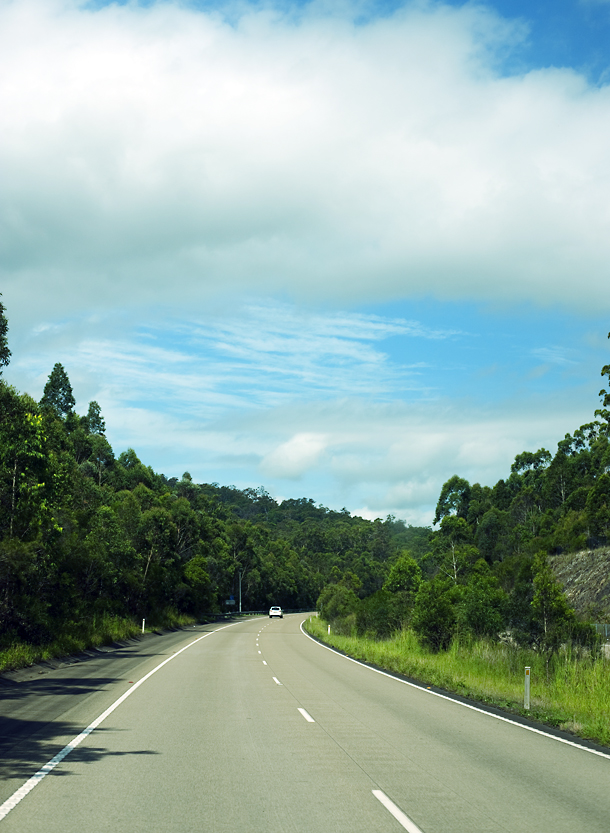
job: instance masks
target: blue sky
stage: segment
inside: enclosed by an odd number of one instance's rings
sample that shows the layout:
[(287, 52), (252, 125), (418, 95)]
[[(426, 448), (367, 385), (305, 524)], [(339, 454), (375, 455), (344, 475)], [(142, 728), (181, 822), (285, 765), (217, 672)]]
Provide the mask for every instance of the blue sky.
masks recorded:
[(81, 413), (92, 398), (100, 402), (116, 452), (133, 446), (145, 462), (172, 477), (188, 469), (196, 480), (266, 488), (277, 499), (302, 496), (372, 518), (391, 513), (414, 524), (431, 522), (441, 485), (454, 473), (490, 485), (508, 473), (515, 454), (555, 443), (594, 415), (610, 344), (610, 146), (610, 2), (583, 0), (547, 2), (344, 4), (81, 3), (76, 0), (0, 0), (0, 119), (0, 288), (8, 313), (13, 360), (4, 377), (38, 399), (53, 364), (60, 360), (69, 373)]

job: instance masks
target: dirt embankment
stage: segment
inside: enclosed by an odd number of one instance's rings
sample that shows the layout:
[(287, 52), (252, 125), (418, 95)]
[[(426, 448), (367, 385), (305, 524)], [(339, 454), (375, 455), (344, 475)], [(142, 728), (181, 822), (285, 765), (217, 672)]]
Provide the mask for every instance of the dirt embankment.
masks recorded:
[(567, 598), (578, 614), (588, 621), (603, 623), (610, 623), (610, 546), (593, 550), (587, 550), (576, 553), (565, 553), (550, 557), (549, 562), (557, 578), (563, 585)]

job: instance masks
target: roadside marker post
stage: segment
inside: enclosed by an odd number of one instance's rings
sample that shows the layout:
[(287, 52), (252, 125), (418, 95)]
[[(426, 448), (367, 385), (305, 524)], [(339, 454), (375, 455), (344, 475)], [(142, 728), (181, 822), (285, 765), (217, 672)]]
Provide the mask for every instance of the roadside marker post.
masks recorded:
[(531, 667), (525, 667), (525, 676), (524, 699), (524, 708), (528, 710), (530, 709), (530, 675)]
[(142, 622), (142, 635), (145, 631), (145, 619), (143, 619)]

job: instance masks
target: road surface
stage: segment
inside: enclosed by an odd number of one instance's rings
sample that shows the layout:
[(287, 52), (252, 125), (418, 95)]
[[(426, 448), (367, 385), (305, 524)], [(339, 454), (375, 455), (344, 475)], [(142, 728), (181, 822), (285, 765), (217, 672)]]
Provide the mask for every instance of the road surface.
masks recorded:
[[(610, 828), (610, 757), (572, 746), (431, 694), (344, 658), (308, 638), (299, 630), (304, 615), (291, 615), (279, 620), (256, 617), (228, 625), (204, 626), (155, 639), (0, 689), (1, 833), (134, 831), (152, 833), (375, 833), (495, 833), (500, 831), (546, 833), (606, 833)], [(58, 752), (65, 757), (32, 779)]]

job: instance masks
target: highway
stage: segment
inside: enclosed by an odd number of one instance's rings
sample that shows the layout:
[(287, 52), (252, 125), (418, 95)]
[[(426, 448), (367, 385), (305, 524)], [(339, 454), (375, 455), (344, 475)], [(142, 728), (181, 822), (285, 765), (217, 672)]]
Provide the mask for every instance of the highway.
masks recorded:
[[(49, 833), (119, 831), (179, 833), (377, 833), (419, 833), (522, 833), (606, 833), (610, 828), (610, 757), (520, 727), (379, 673), (328, 650), (301, 633), (302, 614), (279, 620), (257, 617), (168, 634), (0, 688), (0, 833)], [(107, 712), (103, 719), (67, 753), (64, 748)], [(31, 777), (60, 753), (66, 755), (43, 776)]]

